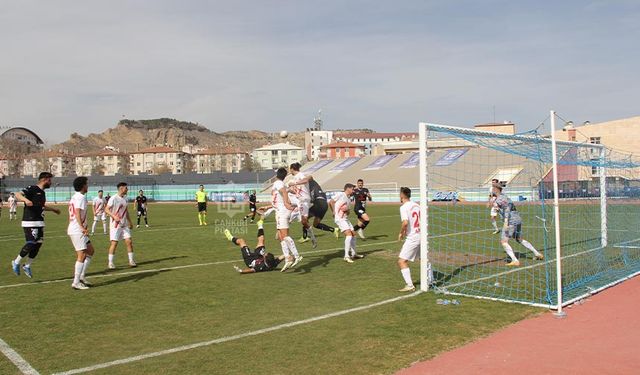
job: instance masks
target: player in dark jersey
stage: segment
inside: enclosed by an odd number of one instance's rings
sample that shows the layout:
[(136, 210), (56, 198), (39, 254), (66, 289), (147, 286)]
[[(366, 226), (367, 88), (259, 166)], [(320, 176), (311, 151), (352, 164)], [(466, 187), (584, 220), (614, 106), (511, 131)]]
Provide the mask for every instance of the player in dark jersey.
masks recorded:
[(258, 221), (258, 241), (255, 249), (252, 252), (245, 240), (241, 238), (235, 238), (227, 228), (224, 233), (228, 240), (241, 248), (241, 251), (246, 267), (242, 269), (234, 265), (234, 269), (238, 272), (242, 274), (271, 271), (276, 270), (277, 266), (286, 258), (282, 255), (277, 257), (270, 253), (266, 252), (264, 237), (264, 231), (262, 221)]
[(309, 179), (309, 186), (312, 205), (309, 211), (309, 217), (314, 217), (313, 227), (325, 231), (334, 233), (337, 239), (339, 236), (339, 229), (327, 225), (321, 222), (323, 219), (328, 209), (328, 203), (326, 194), (315, 180)]
[(46, 205), (46, 195), (44, 191), (50, 187), (53, 175), (48, 172), (42, 172), (39, 176), (37, 184), (29, 186), (14, 195), (17, 200), (24, 203), (24, 210), (22, 224), (25, 236), (26, 242), (20, 251), (18, 256), (12, 262), (12, 270), (16, 275), (20, 275), (20, 263), (22, 259), (27, 258), (22, 268), (26, 276), (32, 277), (31, 265), (38, 253), (43, 243), (44, 237), (44, 211), (51, 211), (58, 215), (60, 214), (60, 210)]
[(251, 223), (254, 223), (254, 221), (257, 211), (256, 203), (257, 203), (256, 191), (252, 191), (248, 198), (249, 202), (250, 213), (246, 215), (243, 219), (245, 222), (250, 216), (251, 218)]
[(366, 212), (366, 202), (372, 200), (371, 194), (368, 189), (364, 187), (364, 183), (362, 179), (358, 179), (356, 188), (353, 192), (354, 206), (354, 210), (358, 218), (358, 222), (353, 231), (357, 232), (360, 238), (365, 239), (364, 230), (370, 222), (370, 218)]
[(137, 223), (136, 228), (139, 228), (141, 216), (144, 216), (145, 226), (145, 227), (149, 227), (148, 223), (147, 210), (147, 198), (144, 194), (143, 190), (139, 190), (139, 194), (135, 199), (137, 211)]

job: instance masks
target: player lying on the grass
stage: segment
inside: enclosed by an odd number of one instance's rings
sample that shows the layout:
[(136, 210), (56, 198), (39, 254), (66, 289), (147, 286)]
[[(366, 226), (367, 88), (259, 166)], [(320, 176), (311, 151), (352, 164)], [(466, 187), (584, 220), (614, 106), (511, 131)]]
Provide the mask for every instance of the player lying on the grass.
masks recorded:
[(253, 223), (254, 222), (257, 211), (256, 203), (257, 203), (256, 191), (254, 189), (249, 196), (249, 205), (250, 213), (246, 215), (243, 219), (245, 222), (250, 216), (251, 218), (251, 223)]
[(493, 185), (493, 190), (497, 197), (495, 203), (497, 206), (504, 221), (501, 237), (501, 244), (512, 261), (506, 265), (511, 266), (519, 266), (520, 262), (516, 257), (508, 241), (512, 238), (525, 247), (534, 253), (535, 258), (542, 261), (545, 257), (535, 249), (531, 243), (530, 243), (522, 237), (522, 220), (520, 215), (515, 206), (509, 197), (502, 193), (503, 187), (499, 183)]
[(20, 264), (22, 259), (27, 258), (22, 269), (27, 277), (32, 278), (32, 274), (31, 265), (37, 256), (44, 241), (44, 211), (51, 211), (58, 215), (60, 214), (60, 210), (46, 205), (46, 195), (44, 190), (51, 187), (53, 175), (48, 172), (42, 172), (39, 176), (37, 184), (29, 186), (20, 192), (15, 194), (16, 200), (24, 203), (24, 209), (22, 225), (25, 236), (26, 242), (15, 259), (11, 262), (13, 271), (18, 277), (20, 274)]
[(335, 194), (329, 202), (329, 206), (334, 214), (334, 220), (340, 231), (344, 233), (345, 237), (344, 248), (344, 260), (348, 263), (353, 263), (353, 259), (359, 259), (365, 257), (361, 255), (356, 254), (356, 239), (353, 226), (348, 219), (350, 201), (350, 197), (353, 193), (354, 185), (349, 183), (344, 186), (344, 191)]
[(491, 208), (490, 209), (490, 217), (492, 226), (494, 230), (493, 234), (498, 234), (500, 231), (497, 225), (498, 208), (495, 203), (497, 197), (493, 190), (493, 184), (499, 184), (499, 180), (495, 178), (491, 180), (491, 185), (489, 189), (489, 198), (487, 207)]
[(285, 260), (285, 256), (283, 255), (277, 257), (266, 251), (265, 245), (263, 223), (261, 219), (258, 223), (257, 245), (252, 252), (244, 239), (234, 237), (228, 229), (225, 229), (224, 233), (227, 239), (236, 245), (240, 247), (242, 255), (246, 268), (242, 269), (234, 265), (234, 269), (241, 274), (245, 274), (259, 272), (271, 271), (275, 270), (280, 263)]
[(312, 176), (300, 171), (301, 164), (296, 162), (290, 165), (290, 172), (293, 176), (292, 180), (287, 183), (291, 192), (294, 193), (298, 200), (298, 207), (300, 214), (300, 218), (302, 225), (303, 236), (300, 242), (306, 242), (310, 239), (312, 242), (312, 248), (317, 248), (317, 241), (308, 220), (311, 201), (311, 197), (309, 183), (313, 178)]
[(331, 232), (339, 239), (340, 228), (335, 228), (322, 223), (323, 218), (328, 210), (328, 203), (326, 194), (315, 180), (311, 179), (309, 183), (310, 192), (312, 200), (312, 205), (309, 211), (309, 217), (314, 217), (313, 227), (324, 231)]
[(88, 189), (88, 178), (80, 176), (73, 180), (73, 184), (75, 193), (69, 202), (69, 221), (67, 233), (76, 252), (76, 259), (74, 273), (74, 278), (71, 287), (77, 290), (84, 290), (91, 286), (86, 280), (85, 275), (94, 253), (94, 249), (89, 239), (88, 234), (87, 218), (88, 204), (86, 196)]
[(359, 236), (360, 238), (365, 239), (364, 230), (370, 222), (370, 218), (366, 212), (366, 206), (367, 200), (371, 202), (372, 198), (368, 188), (364, 188), (364, 183), (362, 179), (357, 179), (357, 186), (353, 192), (354, 206), (354, 210), (356, 214), (358, 219), (358, 223), (355, 227), (355, 231)]
[(402, 292), (411, 292), (416, 290), (412, 280), (409, 265), (409, 261), (414, 262), (416, 258), (419, 258), (420, 246), (420, 206), (411, 200), (411, 190), (407, 187), (401, 187), (400, 192), (400, 200), (402, 204), (400, 208), (401, 228), (398, 237), (398, 241), (405, 239), (399, 255), (398, 264), (403, 278), (405, 282), (406, 286), (398, 291)]

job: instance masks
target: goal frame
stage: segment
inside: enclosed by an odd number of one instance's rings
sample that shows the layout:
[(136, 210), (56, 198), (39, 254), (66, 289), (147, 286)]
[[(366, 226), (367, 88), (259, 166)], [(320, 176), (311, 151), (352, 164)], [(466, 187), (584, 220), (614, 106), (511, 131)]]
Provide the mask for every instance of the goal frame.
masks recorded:
[[(560, 141), (556, 139), (556, 111), (550, 110), (550, 128), (551, 136), (547, 138), (536, 137), (531, 135), (515, 134), (509, 134), (424, 122), (418, 123), (419, 145), (419, 162), (420, 204), (421, 213), (420, 228), (421, 243), (420, 250), (420, 289), (425, 292), (429, 290), (431, 284), (432, 266), (429, 260), (429, 238), (428, 234), (429, 204), (429, 169), (428, 160), (429, 142), (428, 135), (430, 130), (446, 130), (469, 134), (521, 141), (546, 143), (551, 146), (552, 159), (551, 166), (553, 181), (553, 214), (555, 229), (555, 236), (557, 296), (557, 304), (550, 305), (479, 296), (470, 296), (477, 298), (524, 304), (551, 308), (557, 310), (557, 314), (562, 314), (563, 307), (585, 297), (587, 295), (563, 302), (562, 289), (562, 251), (559, 202), (558, 171), (557, 146), (561, 145), (591, 149), (597, 150), (601, 162), (598, 175), (600, 182), (601, 247), (606, 247), (608, 243), (607, 236), (607, 223), (606, 170), (605, 166), (606, 150), (605, 145), (571, 141)], [(598, 289), (594, 293), (623, 281), (633, 276), (629, 276)], [(444, 292), (453, 295), (458, 293)]]

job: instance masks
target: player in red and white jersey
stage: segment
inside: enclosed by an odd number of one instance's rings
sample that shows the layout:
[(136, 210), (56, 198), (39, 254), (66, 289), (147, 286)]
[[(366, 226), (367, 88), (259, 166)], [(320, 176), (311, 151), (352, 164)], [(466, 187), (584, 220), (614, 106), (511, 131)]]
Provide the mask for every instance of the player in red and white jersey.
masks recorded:
[(278, 235), (285, 260), (285, 264), (281, 270), (283, 272), (292, 267), (296, 266), (302, 259), (298, 252), (294, 241), (289, 235), (289, 225), (292, 212), (295, 208), (290, 201), (287, 189), (284, 183), (287, 173), (286, 168), (279, 168), (276, 172), (276, 180), (273, 185), (272, 190), (272, 204), (276, 211), (276, 227), (278, 231)]
[(92, 200), (93, 210), (94, 215), (93, 220), (91, 235), (94, 235), (97, 222), (102, 221), (103, 228), (103, 232), (106, 236), (107, 232), (107, 222), (106, 218), (105, 207), (107, 202), (103, 196), (103, 190), (98, 190), (98, 196)]
[(87, 290), (90, 285), (86, 280), (85, 275), (94, 253), (94, 249), (88, 237), (87, 218), (88, 203), (86, 196), (88, 189), (88, 181), (87, 177), (77, 177), (73, 183), (75, 193), (69, 202), (69, 222), (67, 232), (69, 236), (76, 253), (76, 257), (74, 277), (72, 288), (79, 290)]
[(129, 262), (130, 267), (136, 267), (131, 236), (132, 223), (130, 217), (128, 209), (128, 204), (126, 196), (128, 192), (128, 187), (126, 183), (122, 182), (117, 185), (117, 193), (109, 199), (105, 209), (106, 213), (110, 218), (110, 243), (108, 259), (108, 269), (116, 269), (114, 262), (116, 248), (120, 240), (124, 240), (127, 247)]
[(356, 185), (348, 183), (344, 187), (344, 191), (334, 195), (329, 202), (329, 206), (334, 214), (334, 221), (341, 232), (345, 235), (344, 250), (344, 260), (348, 263), (353, 263), (353, 259), (359, 259), (365, 257), (356, 253), (356, 239), (353, 226), (349, 220), (348, 217), (351, 199), (350, 198)]
[(288, 184), (290, 190), (295, 194), (299, 201), (298, 209), (299, 208), (301, 222), (302, 224), (303, 236), (300, 240), (300, 242), (306, 242), (311, 240), (313, 248), (317, 248), (317, 242), (314, 234), (308, 219), (309, 215), (309, 211), (311, 204), (311, 197), (309, 183), (313, 178), (312, 176), (300, 171), (301, 165), (300, 163), (294, 163), (290, 165), (290, 171), (293, 176), (292, 180)]
[(416, 258), (419, 258), (420, 246), (420, 206), (415, 202), (411, 201), (411, 190), (407, 187), (401, 187), (400, 192), (400, 200), (402, 204), (400, 208), (401, 228), (398, 237), (398, 241), (402, 241), (404, 237), (404, 243), (399, 255), (398, 264), (403, 278), (406, 284), (405, 287), (399, 290), (401, 292), (408, 292), (415, 291), (415, 287), (412, 280), (408, 261), (414, 262)]

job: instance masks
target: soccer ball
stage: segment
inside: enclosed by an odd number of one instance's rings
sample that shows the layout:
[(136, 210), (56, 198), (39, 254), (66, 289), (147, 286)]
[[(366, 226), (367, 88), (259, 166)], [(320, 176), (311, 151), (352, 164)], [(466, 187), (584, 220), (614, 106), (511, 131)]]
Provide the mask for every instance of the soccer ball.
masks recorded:
[(280, 137), (283, 138), (287, 138), (288, 136), (288, 132), (286, 130), (282, 130), (280, 133)]

